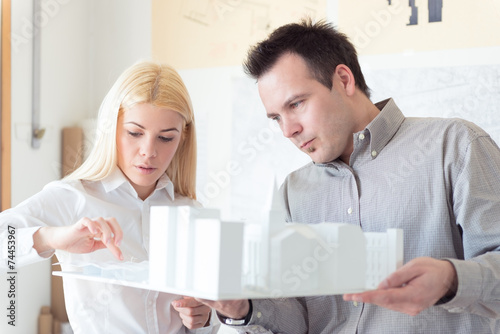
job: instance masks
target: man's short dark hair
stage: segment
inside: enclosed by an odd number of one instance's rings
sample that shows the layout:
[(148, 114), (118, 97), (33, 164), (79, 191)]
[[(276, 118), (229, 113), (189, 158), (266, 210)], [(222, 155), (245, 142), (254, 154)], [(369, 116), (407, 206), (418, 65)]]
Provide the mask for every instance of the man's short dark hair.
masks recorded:
[(279, 58), (286, 53), (296, 54), (302, 57), (305, 61), (314, 78), (329, 89), (332, 89), (332, 76), (338, 64), (343, 64), (349, 67), (354, 76), (356, 86), (368, 97), (370, 97), (370, 91), (366, 83), (359, 64), (355, 48), (345, 35), (336, 30), (331, 23), (323, 21), (312, 23), (311, 19), (306, 19), (298, 23), (287, 24), (278, 28), (265, 40), (252, 47), (248, 53), (246, 61), (243, 65), (245, 73), (256, 79), (258, 79), (273, 67)]

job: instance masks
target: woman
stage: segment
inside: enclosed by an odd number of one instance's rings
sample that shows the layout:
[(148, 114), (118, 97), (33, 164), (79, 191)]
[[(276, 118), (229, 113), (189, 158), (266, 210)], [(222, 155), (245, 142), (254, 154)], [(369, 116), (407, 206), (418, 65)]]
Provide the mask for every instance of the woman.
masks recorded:
[[(189, 95), (178, 73), (171, 67), (150, 62), (139, 62), (128, 69), (120, 76), (103, 101), (98, 116), (96, 136), (93, 148), (85, 162), (74, 172), (62, 180), (50, 183), (40, 192), (17, 206), (0, 214), (0, 224), (4, 230), (9, 225), (16, 227), (17, 250), (16, 261), (18, 266), (45, 259), (55, 253), (65, 271), (74, 263), (106, 263), (132, 260), (138, 262), (148, 260), (149, 230), (149, 210), (152, 205), (197, 205), (195, 192), (196, 142), (194, 117)], [(193, 329), (200, 333), (216, 332), (217, 328), (211, 325), (210, 309), (194, 299), (163, 293), (65, 277), (64, 284), (66, 306), (69, 319), (75, 333), (186, 333)], [(0, 239), (4, 247), (7, 232), (3, 232)]]

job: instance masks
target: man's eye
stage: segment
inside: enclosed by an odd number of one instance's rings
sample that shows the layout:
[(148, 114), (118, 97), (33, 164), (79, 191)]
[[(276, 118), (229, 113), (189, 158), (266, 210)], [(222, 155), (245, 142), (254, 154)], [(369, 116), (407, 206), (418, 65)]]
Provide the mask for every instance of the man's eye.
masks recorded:
[(298, 107), (302, 101), (298, 101), (293, 103), (290, 105), (291, 108), (294, 109)]
[(279, 117), (281, 116), (275, 116), (271, 118), (273, 121), (279, 122), (281, 118)]

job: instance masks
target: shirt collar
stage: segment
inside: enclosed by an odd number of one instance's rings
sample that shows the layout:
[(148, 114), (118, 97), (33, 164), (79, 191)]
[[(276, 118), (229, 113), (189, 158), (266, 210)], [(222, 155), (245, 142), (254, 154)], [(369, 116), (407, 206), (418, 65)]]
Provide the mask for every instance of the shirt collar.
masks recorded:
[[(358, 133), (359, 134), (368, 130), (370, 134), (370, 153), (373, 160), (377, 157), (379, 153), (396, 133), (405, 119), (404, 116), (392, 98), (390, 98), (374, 104), (381, 112), (368, 124), (366, 128)], [(312, 163), (319, 166), (328, 166), (333, 167), (337, 170), (339, 170), (338, 166), (345, 164), (339, 160), (341, 159), (337, 159), (331, 162), (320, 164)]]
[(168, 174), (164, 173), (157, 182), (156, 189), (157, 190), (165, 188), (165, 189), (173, 202), (175, 200), (174, 189), (174, 184), (173, 183), (167, 175)]
[[(110, 192), (120, 187), (124, 184), (128, 184), (131, 191), (135, 191), (130, 183), (121, 170), (117, 167), (113, 169), (110, 175), (105, 178), (101, 181), (106, 192)], [(175, 200), (174, 189), (173, 183), (165, 172), (159, 179), (156, 185), (155, 191), (165, 188), (165, 189), (173, 202)]]
[(382, 111), (368, 124), (366, 128), (370, 133), (371, 140), (370, 143), (370, 150), (372, 154), (372, 158), (376, 158), (380, 152), (397, 132), (405, 118), (404, 116), (392, 98), (374, 104)]

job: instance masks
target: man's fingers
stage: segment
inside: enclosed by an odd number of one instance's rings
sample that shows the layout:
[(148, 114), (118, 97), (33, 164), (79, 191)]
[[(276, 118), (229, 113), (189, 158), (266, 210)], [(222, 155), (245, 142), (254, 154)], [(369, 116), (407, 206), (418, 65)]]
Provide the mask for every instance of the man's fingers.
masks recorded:
[(183, 297), (183, 299), (175, 300), (177, 301), (172, 302), (173, 306), (178, 308), (183, 307), (196, 307), (205, 305), (205, 304), (199, 301), (194, 298), (190, 297)]
[(214, 307), (215, 306), (217, 302), (212, 300), (210, 300), (199, 298), (193, 298), (196, 300), (201, 303), (202, 303), (211, 307)]
[(190, 329), (194, 329), (203, 327), (208, 324), (208, 323), (210, 319), (210, 312), (207, 312), (203, 314), (195, 315), (189, 315), (179, 312), (179, 315), (182, 320), (183, 324), (188, 328)]
[(378, 305), (393, 310), (405, 313), (411, 315), (416, 315), (427, 308), (433, 305), (441, 298), (448, 293), (452, 294), (456, 289), (456, 272), (451, 262), (422, 257), (414, 259), (388, 277), (385, 281), (380, 284), (379, 289), (356, 294), (348, 294), (344, 295), (344, 300), (349, 301), (363, 302)]
[(250, 307), (250, 303), (248, 299), (240, 300), (230, 300), (216, 301), (201, 299), (195, 299), (210, 307), (214, 309), (221, 314), (226, 316), (230, 318), (239, 319), (244, 318), (248, 314)]
[(411, 262), (410, 262), (405, 265), (391, 274), (380, 283), (378, 287), (380, 289), (385, 289), (401, 287), (414, 279), (422, 273), (418, 270), (418, 266)]
[(184, 297), (184, 298), (172, 302), (173, 307), (179, 314), (185, 326), (191, 329), (200, 328), (206, 325), (210, 318), (211, 309), (210, 307), (191, 297)]
[(412, 292), (408, 292), (407, 287), (402, 288), (400, 288), (381, 290), (375, 290), (354, 294), (346, 294), (343, 299), (346, 301), (352, 301), (373, 304), (389, 309), (415, 316), (424, 309), (420, 304), (415, 302)]

